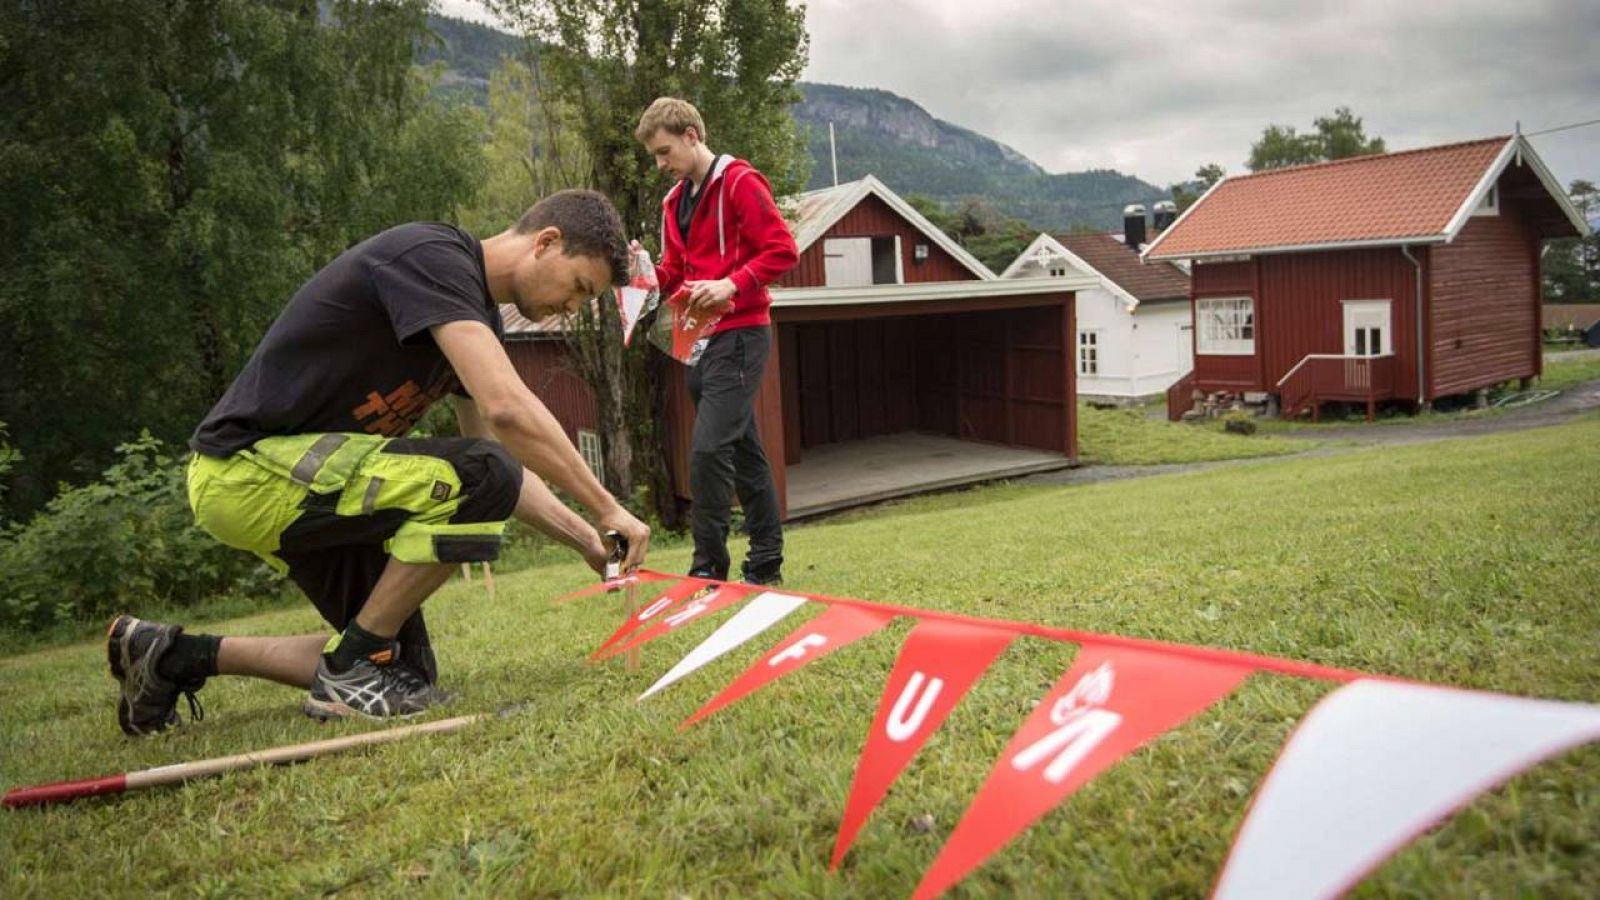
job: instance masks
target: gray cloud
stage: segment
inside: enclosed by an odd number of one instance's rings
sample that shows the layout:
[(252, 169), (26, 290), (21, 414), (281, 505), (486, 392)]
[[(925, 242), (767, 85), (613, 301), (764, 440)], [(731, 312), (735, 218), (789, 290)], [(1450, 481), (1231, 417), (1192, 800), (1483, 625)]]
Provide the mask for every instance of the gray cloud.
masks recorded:
[[(1519, 119), (1526, 131), (1600, 118), (1600, 3), (1588, 0), (992, 0), (807, 0), (811, 53), (806, 80), (887, 89), (914, 100), (934, 115), (1007, 143), (1054, 172), (1110, 166), (1160, 184), (1188, 177), (1208, 161), (1239, 172), (1250, 144), (1270, 122), (1309, 129), (1314, 118), (1347, 104), (1395, 149), (1508, 133)], [(1559, 179), (1600, 179), (1600, 125), (1532, 139)], [(449, 15), (473, 11), (473, 0), (440, 0)]]
[[(936, 0), (853, 3), (842, 0), (810, 0), (807, 17), (812, 39), (809, 80), (885, 88), (915, 100), (935, 115), (1003, 140), (1053, 171), (1112, 166), (1162, 184), (1186, 176), (1212, 160), (1238, 172), (1250, 144), (1270, 122), (1308, 129), (1313, 118), (1347, 104), (1395, 149), (1508, 132), (1520, 118), (1525, 131), (1600, 117), (1600, 9), (1592, 0), (1425, 2), (1387, 0), (1194, 2), (1079, 0), (1057, 4)], [(1600, 177), (1599, 126), (1533, 139), (1559, 178)]]

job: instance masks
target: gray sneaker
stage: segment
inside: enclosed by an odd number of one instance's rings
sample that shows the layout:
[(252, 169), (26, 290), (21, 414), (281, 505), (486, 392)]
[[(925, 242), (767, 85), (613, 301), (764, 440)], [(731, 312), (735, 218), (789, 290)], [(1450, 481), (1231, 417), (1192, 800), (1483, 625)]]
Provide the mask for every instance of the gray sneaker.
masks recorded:
[(412, 717), (443, 701), (445, 695), (427, 684), (423, 677), (408, 666), (396, 661), (397, 654), (391, 649), (359, 660), (346, 672), (336, 674), (329, 668), (327, 656), (321, 657), (303, 710), (307, 715), (323, 720), (353, 716), (361, 716), (375, 719)]
[(112, 675), (120, 682), (122, 692), (117, 709), (119, 727), (129, 736), (138, 736), (156, 733), (180, 722), (176, 707), (179, 694), (187, 696), (192, 722), (203, 719), (204, 713), (195, 693), (203, 686), (205, 679), (183, 684), (175, 683), (159, 674), (157, 664), (182, 631), (182, 626), (149, 622), (124, 614), (115, 618), (108, 629), (107, 656)]

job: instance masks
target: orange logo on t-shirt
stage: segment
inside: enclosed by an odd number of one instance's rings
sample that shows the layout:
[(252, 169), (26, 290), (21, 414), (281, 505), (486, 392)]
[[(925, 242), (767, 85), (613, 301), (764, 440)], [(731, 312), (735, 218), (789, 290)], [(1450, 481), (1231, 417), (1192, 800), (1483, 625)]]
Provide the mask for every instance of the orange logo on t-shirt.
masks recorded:
[(372, 391), (368, 393), (366, 402), (352, 410), (352, 415), (365, 432), (393, 437), (403, 436), (420, 420), (430, 406), (449, 390), (449, 379), (441, 379), (432, 389), (423, 392), (414, 380), (409, 380), (387, 394)]

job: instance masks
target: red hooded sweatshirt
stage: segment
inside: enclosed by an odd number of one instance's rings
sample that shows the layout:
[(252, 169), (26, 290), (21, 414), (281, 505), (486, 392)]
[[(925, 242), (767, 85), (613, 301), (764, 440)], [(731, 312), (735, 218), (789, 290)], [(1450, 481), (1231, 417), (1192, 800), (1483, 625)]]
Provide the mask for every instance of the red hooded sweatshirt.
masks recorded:
[(662, 252), (656, 270), (663, 298), (670, 297), (684, 282), (730, 278), (737, 288), (733, 307), (713, 326), (712, 333), (770, 324), (770, 295), (766, 287), (793, 267), (798, 259), (797, 246), (773, 199), (768, 181), (746, 161), (719, 155), (713, 165), (691, 217), (687, 246), (676, 220), (677, 202), (688, 181), (681, 181), (664, 197), (662, 221)]

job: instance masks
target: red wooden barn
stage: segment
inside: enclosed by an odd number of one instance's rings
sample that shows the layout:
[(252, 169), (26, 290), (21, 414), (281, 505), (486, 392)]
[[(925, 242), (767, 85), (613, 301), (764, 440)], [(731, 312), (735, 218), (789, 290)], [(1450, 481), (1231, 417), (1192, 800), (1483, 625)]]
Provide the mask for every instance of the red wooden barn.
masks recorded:
[(1285, 417), (1336, 400), (1373, 404), (1395, 398), (1424, 408), (1435, 399), (1541, 374), (1540, 250), (1543, 239), (1589, 234), (1588, 227), (1526, 139), (1516, 135), (1276, 170), (1223, 179), (1145, 250), (1145, 260), (1191, 260), (1195, 345), (1194, 388), (1200, 391), (1275, 396)]
[[(797, 266), (773, 287), (774, 343), (755, 413), (788, 519), (894, 496), (1072, 465), (1078, 456), (1072, 347), (1074, 291), (1095, 285), (1088, 277), (1003, 281), (878, 180), (871, 177), (800, 196), (784, 204), (801, 253)], [(507, 345), (525, 378), (574, 435), (583, 438), (594, 421), (593, 399), (556, 350), (535, 339), (528, 350)], [(693, 413), (680, 367), (669, 389), (667, 454), (678, 495), (686, 499)], [(568, 376), (551, 376), (550, 369), (565, 367)]]

